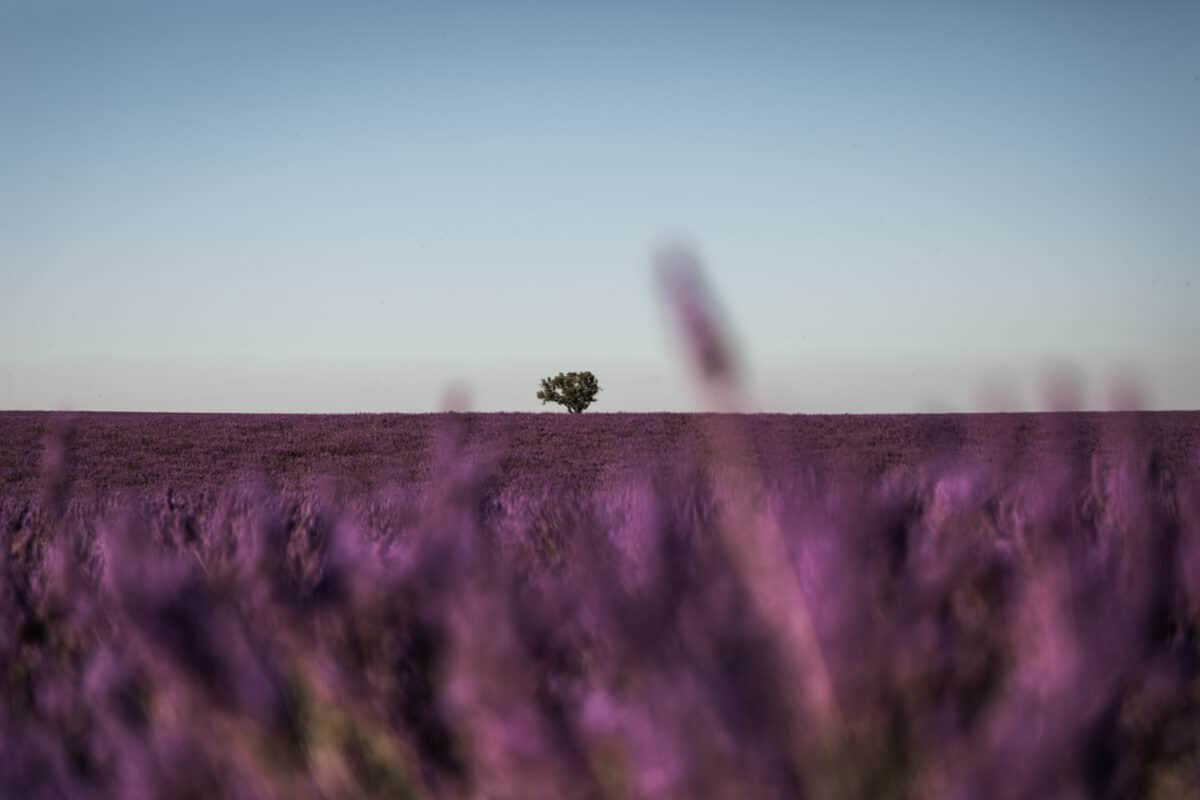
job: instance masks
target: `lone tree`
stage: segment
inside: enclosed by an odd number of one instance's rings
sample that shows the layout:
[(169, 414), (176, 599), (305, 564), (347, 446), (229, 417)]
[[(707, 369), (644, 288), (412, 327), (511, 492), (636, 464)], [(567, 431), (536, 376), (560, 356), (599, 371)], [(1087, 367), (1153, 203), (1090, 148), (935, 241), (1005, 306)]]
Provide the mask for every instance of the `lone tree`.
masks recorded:
[(600, 389), (597, 379), (590, 371), (561, 373), (551, 378), (544, 378), (541, 382), (541, 388), (536, 395), (543, 403), (552, 402), (565, 406), (570, 413), (580, 413), (592, 403)]

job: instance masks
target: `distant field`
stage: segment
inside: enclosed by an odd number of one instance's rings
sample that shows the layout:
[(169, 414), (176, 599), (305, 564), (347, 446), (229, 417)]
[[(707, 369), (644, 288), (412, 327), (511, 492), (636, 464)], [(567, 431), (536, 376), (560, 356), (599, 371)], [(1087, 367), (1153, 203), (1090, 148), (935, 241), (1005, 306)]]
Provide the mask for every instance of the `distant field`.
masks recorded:
[(0, 427), (0, 797), (533, 798), (816, 797), (820, 798), (1199, 797), (1200, 783), (1200, 413), (841, 416), (625, 414), (249, 415), (3, 413)]
[[(302, 486), (323, 475), (335, 476), (352, 488), (369, 489), (386, 483), (424, 481), (429, 478), (431, 433), (448, 420), (461, 426), (465, 452), (500, 451), (499, 477), (520, 484), (597, 483), (612, 473), (667, 459), (689, 460), (702, 453), (706, 426), (720, 415), (586, 413), (582, 415), (495, 413), (438, 414), (282, 415), (0, 412), (0, 494), (31, 492), (37, 480), (42, 438), (57, 420), (71, 419), (75, 436), (72, 446), (73, 485), (80, 491), (170, 486), (183, 490), (224, 485), (247, 475), (267, 476), (286, 486)], [(1135, 430), (1140, 441), (1158, 450), (1167, 466), (1179, 473), (1200, 469), (1200, 412), (1166, 413), (965, 414), (961, 415), (750, 415), (730, 417), (747, 449), (736, 454), (771, 475), (814, 467), (834, 467), (874, 475), (892, 466), (923, 464), (935, 457), (960, 460), (1033, 459), (1066, 454), (1085, 459)]]

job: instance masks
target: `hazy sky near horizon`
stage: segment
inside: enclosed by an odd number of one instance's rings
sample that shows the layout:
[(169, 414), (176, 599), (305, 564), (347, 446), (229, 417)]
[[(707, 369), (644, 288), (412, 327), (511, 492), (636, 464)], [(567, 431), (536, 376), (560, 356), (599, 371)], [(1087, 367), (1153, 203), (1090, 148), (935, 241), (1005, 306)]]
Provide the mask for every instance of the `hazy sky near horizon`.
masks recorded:
[(681, 239), (694, 245), (749, 365), (753, 407), (785, 411), (890, 411), (1036, 407), (1048, 364), (1071, 364), (1084, 381), (1082, 405), (1103, 408), (1110, 378), (1139, 379), (1150, 407), (1200, 408), (1200, 2), (804, 3), (401, 3), (397, 2), (179, 3), (0, 0), (0, 408), (289, 411), (436, 410), (448, 385), (466, 385), (477, 410), (538, 410), (537, 379), (560, 370), (593, 369), (605, 387), (595, 410), (689, 410), (698, 404), (657, 296), (649, 259), (658, 243)]

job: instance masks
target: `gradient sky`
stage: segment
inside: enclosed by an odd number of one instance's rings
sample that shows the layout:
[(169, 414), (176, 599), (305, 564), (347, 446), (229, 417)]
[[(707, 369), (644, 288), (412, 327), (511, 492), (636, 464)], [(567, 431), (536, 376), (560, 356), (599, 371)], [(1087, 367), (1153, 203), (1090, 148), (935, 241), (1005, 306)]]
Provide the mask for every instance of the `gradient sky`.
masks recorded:
[(594, 410), (692, 410), (699, 402), (657, 296), (649, 261), (658, 243), (681, 239), (695, 246), (746, 358), (754, 408), (784, 411), (903, 411), (1041, 407), (1040, 387), (1055, 363), (1075, 370), (1084, 407), (1104, 408), (1113, 379), (1137, 380), (1149, 408), (1200, 408), (1200, 2), (823, 3), (205, 3), (0, 0), (0, 408), (281, 411), (435, 411), (450, 384), (466, 385), (477, 410), (538, 410), (537, 379), (560, 370), (593, 369), (605, 387)]

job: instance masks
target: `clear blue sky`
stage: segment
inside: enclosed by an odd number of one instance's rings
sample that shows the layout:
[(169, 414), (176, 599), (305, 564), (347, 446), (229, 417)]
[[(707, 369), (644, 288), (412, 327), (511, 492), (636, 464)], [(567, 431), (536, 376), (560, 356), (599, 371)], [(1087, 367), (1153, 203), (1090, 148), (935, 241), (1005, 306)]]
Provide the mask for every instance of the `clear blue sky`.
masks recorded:
[(294, 411), (435, 410), (451, 382), (468, 385), (478, 410), (535, 410), (538, 378), (560, 370), (593, 369), (605, 388), (595, 410), (694, 409), (697, 401), (658, 302), (648, 260), (656, 243), (681, 237), (695, 245), (747, 359), (755, 407), (793, 411), (967, 410), (984, 402), (1033, 409), (1047, 364), (1071, 362), (1086, 381), (1084, 405), (1103, 408), (1106, 382), (1116, 373), (1141, 377), (1152, 407), (1200, 408), (1200, 2), (728, 3), (73, 2), (69, 0), (0, 0), (0, 408)]

